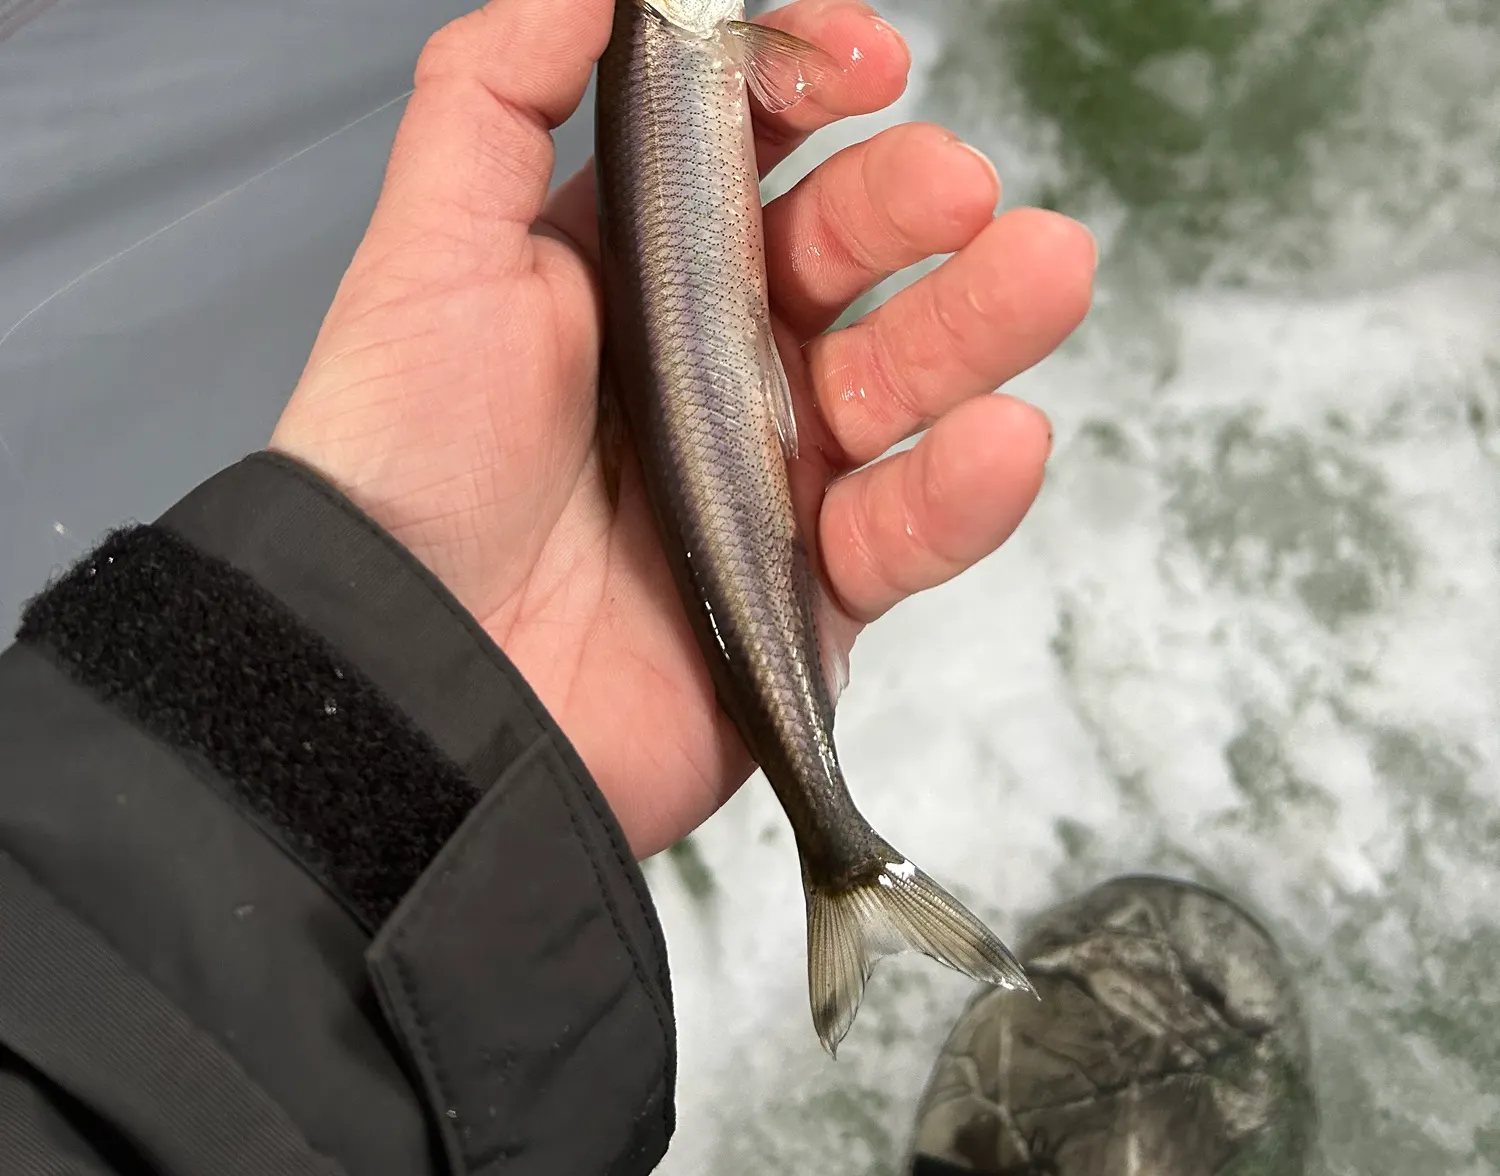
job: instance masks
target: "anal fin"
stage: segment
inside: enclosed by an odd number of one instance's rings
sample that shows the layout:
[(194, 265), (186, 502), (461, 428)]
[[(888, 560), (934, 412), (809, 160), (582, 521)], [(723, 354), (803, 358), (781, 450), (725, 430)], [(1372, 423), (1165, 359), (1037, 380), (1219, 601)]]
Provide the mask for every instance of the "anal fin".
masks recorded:
[(789, 461), (798, 456), (798, 438), (795, 411), (791, 388), (769, 318), (764, 318), (758, 326), (756, 344), (759, 355), (762, 389), (774, 419), (784, 452)]

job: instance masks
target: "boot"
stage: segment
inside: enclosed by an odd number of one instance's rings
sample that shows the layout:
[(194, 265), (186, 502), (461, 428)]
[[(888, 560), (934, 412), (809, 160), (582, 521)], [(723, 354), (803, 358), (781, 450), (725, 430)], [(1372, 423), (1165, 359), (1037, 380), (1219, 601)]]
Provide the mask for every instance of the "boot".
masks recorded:
[(905, 1171), (921, 1176), (1304, 1176), (1317, 1135), (1307, 1032), (1287, 964), (1264, 928), (1230, 900), (1199, 886), (1163, 878), (1134, 876), (1112, 880), (1041, 916), (1021, 941), (1019, 953), (1040, 1000), (988, 987), (973, 996), (943, 1048), (921, 1103)]

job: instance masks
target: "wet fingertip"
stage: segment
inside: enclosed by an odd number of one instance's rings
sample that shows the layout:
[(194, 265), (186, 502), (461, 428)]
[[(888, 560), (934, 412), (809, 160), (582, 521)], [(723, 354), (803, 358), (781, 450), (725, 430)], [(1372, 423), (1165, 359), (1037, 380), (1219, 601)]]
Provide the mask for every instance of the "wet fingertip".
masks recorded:
[(953, 145), (979, 162), (987, 174), (993, 193), (992, 204), (998, 204), (1001, 191), (1001, 181), (998, 170), (991, 159), (976, 147), (960, 140), (956, 140)]
[(906, 123), (890, 129), (872, 141), (865, 175), (871, 200), (882, 208), (889, 223), (908, 245), (927, 255), (954, 252), (966, 246), (994, 217), (1000, 191), (999, 177), (988, 160), (939, 125), (928, 123)]
[(895, 50), (902, 65), (903, 71), (909, 71), (912, 59), (910, 47), (904, 35), (892, 24), (871, 10), (868, 21), (872, 31), (882, 39), (887, 45)]
[(1005, 402), (1012, 415), (1012, 422), (1008, 431), (1013, 442), (1019, 435), (1034, 438), (1032, 445), (1040, 441), (1042, 449), (1041, 459), (1044, 464), (1051, 456), (1054, 440), (1054, 428), (1048, 414), (1033, 403), (1005, 393), (997, 393), (995, 399)]
[(902, 35), (870, 7), (855, 0), (834, 0), (807, 15), (815, 30), (809, 38), (831, 52), (838, 59), (845, 77), (858, 77), (862, 88), (874, 87), (888, 103), (905, 90), (912, 63), (910, 48)]
[(1086, 250), (1091, 271), (1096, 265), (1099, 251), (1098, 241), (1091, 229), (1081, 221), (1062, 213), (1045, 210), (1035, 210), (1044, 217), (1051, 231)]
[(1017, 401), (1026, 407), (1034, 416), (1045, 439), (1044, 444), (1043, 459), (1044, 463), (1049, 460), (1053, 450), (1054, 442), (1054, 427), (1047, 413), (1039, 407), (1026, 401)]
[(1081, 222), (1062, 213), (1035, 208), (1016, 208), (1001, 214), (997, 221), (1014, 257), (1019, 253), (1025, 256), (1027, 264), (1045, 279), (1046, 301), (1035, 301), (1033, 305), (1059, 317), (1053, 321), (1066, 321), (1069, 332), (1082, 321), (1091, 306), (1099, 246), (1091, 230)]

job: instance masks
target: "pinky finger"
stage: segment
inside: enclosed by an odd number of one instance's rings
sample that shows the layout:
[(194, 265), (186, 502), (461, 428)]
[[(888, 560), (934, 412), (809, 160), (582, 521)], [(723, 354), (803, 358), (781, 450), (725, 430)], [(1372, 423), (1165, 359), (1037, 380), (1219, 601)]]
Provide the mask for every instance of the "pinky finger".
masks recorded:
[(868, 622), (909, 596), (947, 581), (996, 550), (1014, 531), (1039, 492), (1050, 447), (1050, 426), (1041, 411), (1011, 397), (997, 394), (968, 401), (945, 415), (915, 445), (835, 482), (826, 494), (819, 522), (819, 538), (825, 571), (841, 606), (854, 618)]

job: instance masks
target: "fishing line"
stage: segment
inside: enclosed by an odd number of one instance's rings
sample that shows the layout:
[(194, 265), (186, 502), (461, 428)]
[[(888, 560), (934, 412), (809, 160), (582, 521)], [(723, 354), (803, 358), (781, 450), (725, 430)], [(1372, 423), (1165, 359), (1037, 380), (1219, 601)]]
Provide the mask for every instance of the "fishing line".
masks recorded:
[(356, 126), (410, 96), (414, 89), (408, 89), (361, 115), (188, 211), (165, 225), (85, 270), (56, 290), (24, 314), (0, 336), (1, 348), (20, 327), (45, 307), (103, 269), (215, 205), (241, 192), (255, 183)]

